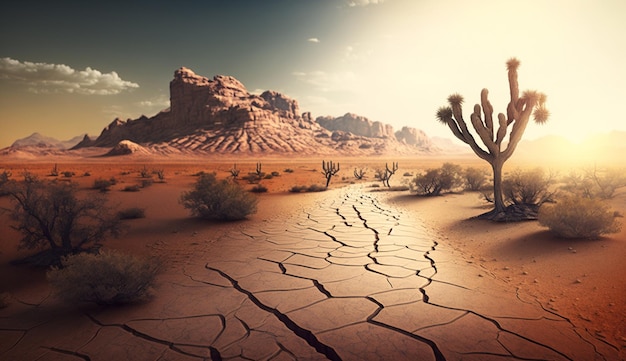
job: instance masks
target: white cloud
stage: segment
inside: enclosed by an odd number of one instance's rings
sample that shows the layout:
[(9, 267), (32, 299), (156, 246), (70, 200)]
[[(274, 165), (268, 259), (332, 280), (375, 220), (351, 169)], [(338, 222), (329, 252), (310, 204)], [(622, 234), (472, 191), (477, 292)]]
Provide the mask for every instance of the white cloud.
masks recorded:
[(83, 70), (78, 71), (64, 64), (35, 63), (26, 61), (20, 61), (6, 57), (0, 59), (0, 79), (6, 79), (26, 85), (29, 91), (37, 93), (70, 93), (104, 95), (117, 94), (127, 89), (138, 88), (138, 84), (121, 79), (115, 71), (108, 73), (103, 73), (95, 69), (88, 67)]
[(317, 38), (314, 37), (312, 38), (307, 39), (308, 42), (317, 43), (318, 43), (321, 41)]
[(362, 6), (375, 5), (380, 4), (384, 2), (384, 0), (348, 0), (348, 6), (353, 7), (358, 6)]

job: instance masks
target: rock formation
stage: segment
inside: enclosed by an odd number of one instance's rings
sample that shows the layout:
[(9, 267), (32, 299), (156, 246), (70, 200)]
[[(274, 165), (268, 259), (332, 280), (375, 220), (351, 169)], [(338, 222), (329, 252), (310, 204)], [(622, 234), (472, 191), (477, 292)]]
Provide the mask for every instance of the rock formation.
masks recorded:
[(388, 124), (384, 124), (378, 121), (372, 121), (362, 116), (350, 113), (346, 113), (345, 115), (335, 118), (328, 116), (324, 116), (316, 118), (316, 122), (326, 129), (333, 131), (342, 131), (366, 137), (383, 138), (394, 138), (393, 127)]
[(105, 156), (117, 156), (121, 155), (140, 154), (150, 154), (150, 152), (140, 145), (139, 145), (128, 140), (122, 140), (109, 151)]
[[(391, 126), (349, 113), (338, 119), (323, 117), (314, 121), (309, 112), (300, 113), (297, 101), (275, 91), (266, 91), (259, 95), (249, 93), (243, 84), (233, 77), (219, 75), (210, 79), (197, 75), (190, 69), (183, 67), (175, 71), (174, 78), (170, 83), (170, 107), (151, 117), (142, 116), (133, 120), (116, 119), (107, 126), (95, 141), (86, 136), (75, 148), (94, 147), (113, 147), (124, 140), (139, 144), (153, 153), (209, 153), (250, 154), (254, 153), (281, 154), (291, 153), (308, 154), (368, 155), (373, 154), (410, 154), (429, 150), (427, 144), (412, 144), (397, 141)], [(331, 129), (331, 124), (336, 124), (335, 130)]]

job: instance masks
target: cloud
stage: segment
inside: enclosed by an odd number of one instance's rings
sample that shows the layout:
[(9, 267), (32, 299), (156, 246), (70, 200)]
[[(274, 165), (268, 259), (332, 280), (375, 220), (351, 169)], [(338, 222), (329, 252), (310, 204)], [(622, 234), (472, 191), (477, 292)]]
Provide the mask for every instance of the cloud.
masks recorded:
[(312, 38), (307, 39), (308, 42), (314, 43), (318, 43), (321, 41), (317, 38), (314, 37)]
[(292, 73), (297, 79), (310, 85), (315, 89), (322, 92), (340, 92), (351, 91), (358, 85), (358, 78), (356, 74), (351, 71), (331, 72), (331, 73), (323, 71), (301, 72), (297, 71)]
[(384, 0), (348, 0), (348, 6), (353, 7), (358, 6), (362, 6), (375, 5), (380, 4), (384, 2)]
[(121, 79), (115, 71), (108, 73), (103, 73), (95, 69), (88, 67), (83, 70), (79, 71), (63, 64), (36, 63), (25, 61), (20, 61), (6, 57), (0, 59), (0, 80), (7, 79), (17, 83), (26, 85), (29, 91), (37, 93), (71, 93), (95, 95), (108, 95), (117, 94), (125, 90), (139, 87), (138, 84)]

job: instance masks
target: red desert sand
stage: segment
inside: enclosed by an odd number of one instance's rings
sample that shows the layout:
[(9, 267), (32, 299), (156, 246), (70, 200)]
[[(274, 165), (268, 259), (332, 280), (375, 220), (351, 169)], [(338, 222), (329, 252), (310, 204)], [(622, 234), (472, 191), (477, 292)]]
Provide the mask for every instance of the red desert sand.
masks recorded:
[[(59, 170), (76, 172), (69, 180), (80, 183), (80, 194), (89, 195), (95, 179), (114, 177), (119, 181), (107, 195), (110, 204), (119, 209), (137, 206), (146, 210), (146, 218), (124, 221), (128, 228), (122, 237), (105, 241), (104, 248), (163, 258), (167, 267), (161, 275), (153, 300), (145, 304), (104, 310), (64, 305), (50, 290), (45, 278), (45, 270), (12, 265), (10, 261), (29, 255), (33, 251), (17, 250), (19, 234), (8, 226), (12, 224), (8, 211), (0, 214), (2, 237), (0, 244), (0, 293), (8, 294), (8, 306), (0, 310), (0, 359), (73, 359), (77, 356), (92, 359), (198, 359), (195, 345), (209, 343), (206, 359), (253, 358), (299, 359), (296, 351), (308, 346), (290, 342), (266, 353), (246, 354), (246, 348), (261, 325), (242, 322), (250, 340), (243, 338), (237, 352), (231, 350), (239, 336), (221, 344), (222, 334), (208, 341), (197, 335), (209, 331), (214, 322), (161, 326), (164, 319), (176, 320), (178, 308), (193, 310), (211, 299), (201, 287), (220, 287), (220, 292), (242, 288), (250, 297), (226, 296), (242, 306), (231, 313), (218, 307), (204, 315), (224, 314), (221, 322), (231, 322), (231, 316), (244, 321), (253, 304), (271, 304), (269, 293), (254, 292), (263, 288), (265, 272), (281, 274), (277, 264), (288, 268), (282, 273), (297, 274), (302, 284), (277, 284), (271, 287), (300, 289), (304, 298), (323, 296), (324, 291), (336, 301), (343, 300), (330, 275), (321, 287), (317, 283), (315, 296), (308, 295), (312, 269), (325, 268), (324, 262), (311, 261), (311, 253), (290, 251), (290, 256), (280, 255), (287, 249), (278, 247), (270, 253), (254, 255), (247, 261), (220, 276), (209, 272), (214, 265), (247, 260), (240, 253), (253, 253), (259, 239), (283, 241), (281, 233), (307, 221), (326, 222), (324, 217), (342, 215), (346, 223), (365, 225), (363, 236), (381, 224), (376, 234), (383, 238), (383, 220), (372, 220), (358, 202), (344, 209), (342, 205), (363, 194), (364, 203), (372, 202), (392, 224), (423, 230), (423, 236), (437, 245), (427, 252), (437, 264), (436, 271), (443, 275), (448, 264), (464, 273), (450, 276), (471, 288), (492, 284), (525, 305), (535, 305), (540, 311), (566, 321), (584, 343), (590, 341), (604, 356), (597, 359), (623, 359), (626, 355), (626, 275), (623, 262), (626, 257), (626, 230), (594, 240), (559, 239), (535, 221), (516, 223), (496, 223), (471, 218), (489, 210), (490, 205), (474, 192), (454, 193), (436, 197), (418, 197), (408, 192), (373, 192), (374, 169), (384, 168), (385, 160), (340, 160), (341, 170), (326, 192), (294, 194), (287, 191), (294, 185), (324, 184), (320, 161), (261, 159), (264, 172), (278, 171), (281, 175), (261, 182), (270, 191), (259, 195), (258, 212), (245, 221), (228, 223), (208, 222), (192, 218), (179, 202), (180, 193), (191, 188), (199, 171), (214, 172), (224, 179), (235, 162), (243, 175), (255, 170), (255, 160), (204, 161), (161, 164), (147, 162), (111, 163), (110, 159), (88, 161), (84, 163), (58, 163)], [(340, 331), (300, 317), (298, 332), (310, 331), (313, 337), (300, 337), (315, 348), (307, 358), (358, 359), (364, 356), (351, 349), (349, 345), (338, 346), (332, 342), (339, 337)], [(423, 352), (435, 359), (499, 359), (505, 352), (495, 344), (471, 357), (471, 352), (444, 345), (437, 343), (440, 356), (427, 346)], [(125, 186), (141, 183), (139, 172), (144, 166), (148, 169), (164, 169), (166, 183), (156, 183), (137, 192), (122, 192)], [(430, 161), (400, 160), (400, 169), (391, 180), (391, 185), (400, 185), (410, 180), (403, 173), (440, 165), (442, 161), (435, 159)], [(15, 179), (25, 169), (45, 178), (54, 164), (30, 163), (1, 164), (0, 169), (10, 169)], [(374, 299), (383, 304), (384, 297), (354, 298), (346, 291), (346, 300), (355, 300), (353, 305), (336, 305), (337, 318), (350, 318), (355, 309), (367, 308), (358, 302)], [(444, 340), (444, 336), (427, 327), (407, 330), (399, 325), (385, 328), (385, 332), (399, 331), (407, 337), (412, 332), (427, 339)], [(559, 359), (581, 359), (562, 350), (576, 347), (572, 345), (552, 345), (549, 340), (533, 340), (536, 345), (546, 343)], [(325, 228), (301, 241), (297, 230), (289, 236), (296, 241), (309, 242), (309, 237), (325, 239), (324, 233), (342, 235), (339, 225)], [(292, 320), (298, 320), (298, 307), (287, 305), (300, 298), (279, 297), (275, 309), (288, 308)], [(484, 321), (483, 313), (470, 311), (468, 316), (459, 315), (438, 321), (439, 312), (432, 313), (433, 323), (445, 324), (462, 317)], [(610, 202), (613, 209), (626, 215), (626, 190), (622, 188)], [(412, 347), (382, 333), (379, 342), (394, 350)], [(356, 321), (345, 321), (341, 329), (356, 335), (369, 331)], [(389, 326), (390, 313), (369, 310), (368, 327), (374, 327), (378, 316)], [(122, 333), (132, 327), (135, 337), (149, 334), (139, 345), (123, 340)], [(269, 338), (284, 339), (278, 326), (271, 326), (258, 340)], [(268, 261), (256, 276), (241, 271), (261, 260)], [(357, 181), (352, 175), (354, 167), (366, 169), (366, 179)], [(436, 277), (428, 277), (430, 285), (419, 287), (436, 295)], [(392, 283), (405, 277), (393, 274), (386, 283), (400, 289), (404, 288)], [(350, 286), (369, 288), (372, 284), (359, 286), (359, 276), (355, 274)], [(455, 162), (464, 165), (485, 166), (475, 160)], [(97, 315), (99, 324), (85, 320), (85, 314)], [(370, 352), (371, 359), (384, 358), (378, 349)], [(1, 197), (0, 206), (7, 209), (10, 204), (7, 197)], [(245, 278), (237, 283), (228, 280), (234, 274)], [(327, 345), (335, 354), (322, 352), (320, 345)], [(296, 265), (295, 256), (304, 259), (305, 267)], [(502, 333), (501, 345), (508, 335), (525, 335), (520, 333)], [(375, 270), (388, 275), (400, 269)], [(158, 319), (145, 328), (139, 327), (140, 323)], [(414, 290), (405, 302), (422, 294)], [(524, 353), (506, 350), (520, 359)], [(506, 328), (507, 323), (503, 317), (498, 327)], [(311, 307), (311, 317), (322, 317)], [(64, 341), (62, 336), (75, 337), (75, 341)], [(102, 325), (119, 325), (117, 330)], [(240, 179), (241, 186), (253, 187)], [(103, 336), (100, 346), (94, 340)], [(320, 209), (337, 210), (324, 213)], [(403, 354), (408, 360), (413, 354)]]

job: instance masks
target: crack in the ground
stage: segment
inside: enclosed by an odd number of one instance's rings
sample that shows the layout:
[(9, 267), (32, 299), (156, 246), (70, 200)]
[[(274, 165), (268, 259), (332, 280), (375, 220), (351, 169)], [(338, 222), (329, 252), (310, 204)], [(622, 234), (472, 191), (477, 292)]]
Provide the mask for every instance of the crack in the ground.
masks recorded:
[(232, 284), (233, 288), (245, 295), (260, 309), (273, 315), (297, 336), (305, 341), (319, 353), (323, 355), (328, 359), (334, 361), (339, 361), (341, 359), (334, 349), (330, 346), (323, 343), (310, 331), (301, 327), (285, 314), (276, 309), (266, 305), (257, 298), (254, 293), (241, 287), (238, 281), (226, 273), (219, 269), (211, 267), (207, 265), (206, 268), (210, 270), (218, 273)]
[(217, 361), (221, 361), (222, 359), (220, 352), (215, 347), (195, 344), (177, 343), (155, 337), (137, 330), (124, 323), (120, 324), (115, 323), (113, 324), (107, 324), (100, 321), (90, 314), (86, 313), (86, 317), (90, 319), (92, 322), (101, 327), (114, 327), (120, 329), (146, 341), (152, 342), (166, 346), (173, 351), (182, 355), (201, 359), (205, 359), (203, 357), (181, 349), (180, 347), (189, 346), (208, 350), (212, 360)]
[(73, 351), (63, 349), (56, 347), (48, 347), (42, 346), (42, 348), (47, 349), (54, 352), (72, 356), (79, 358), (86, 361), (91, 361), (91, 358), (87, 355), (83, 354)]

